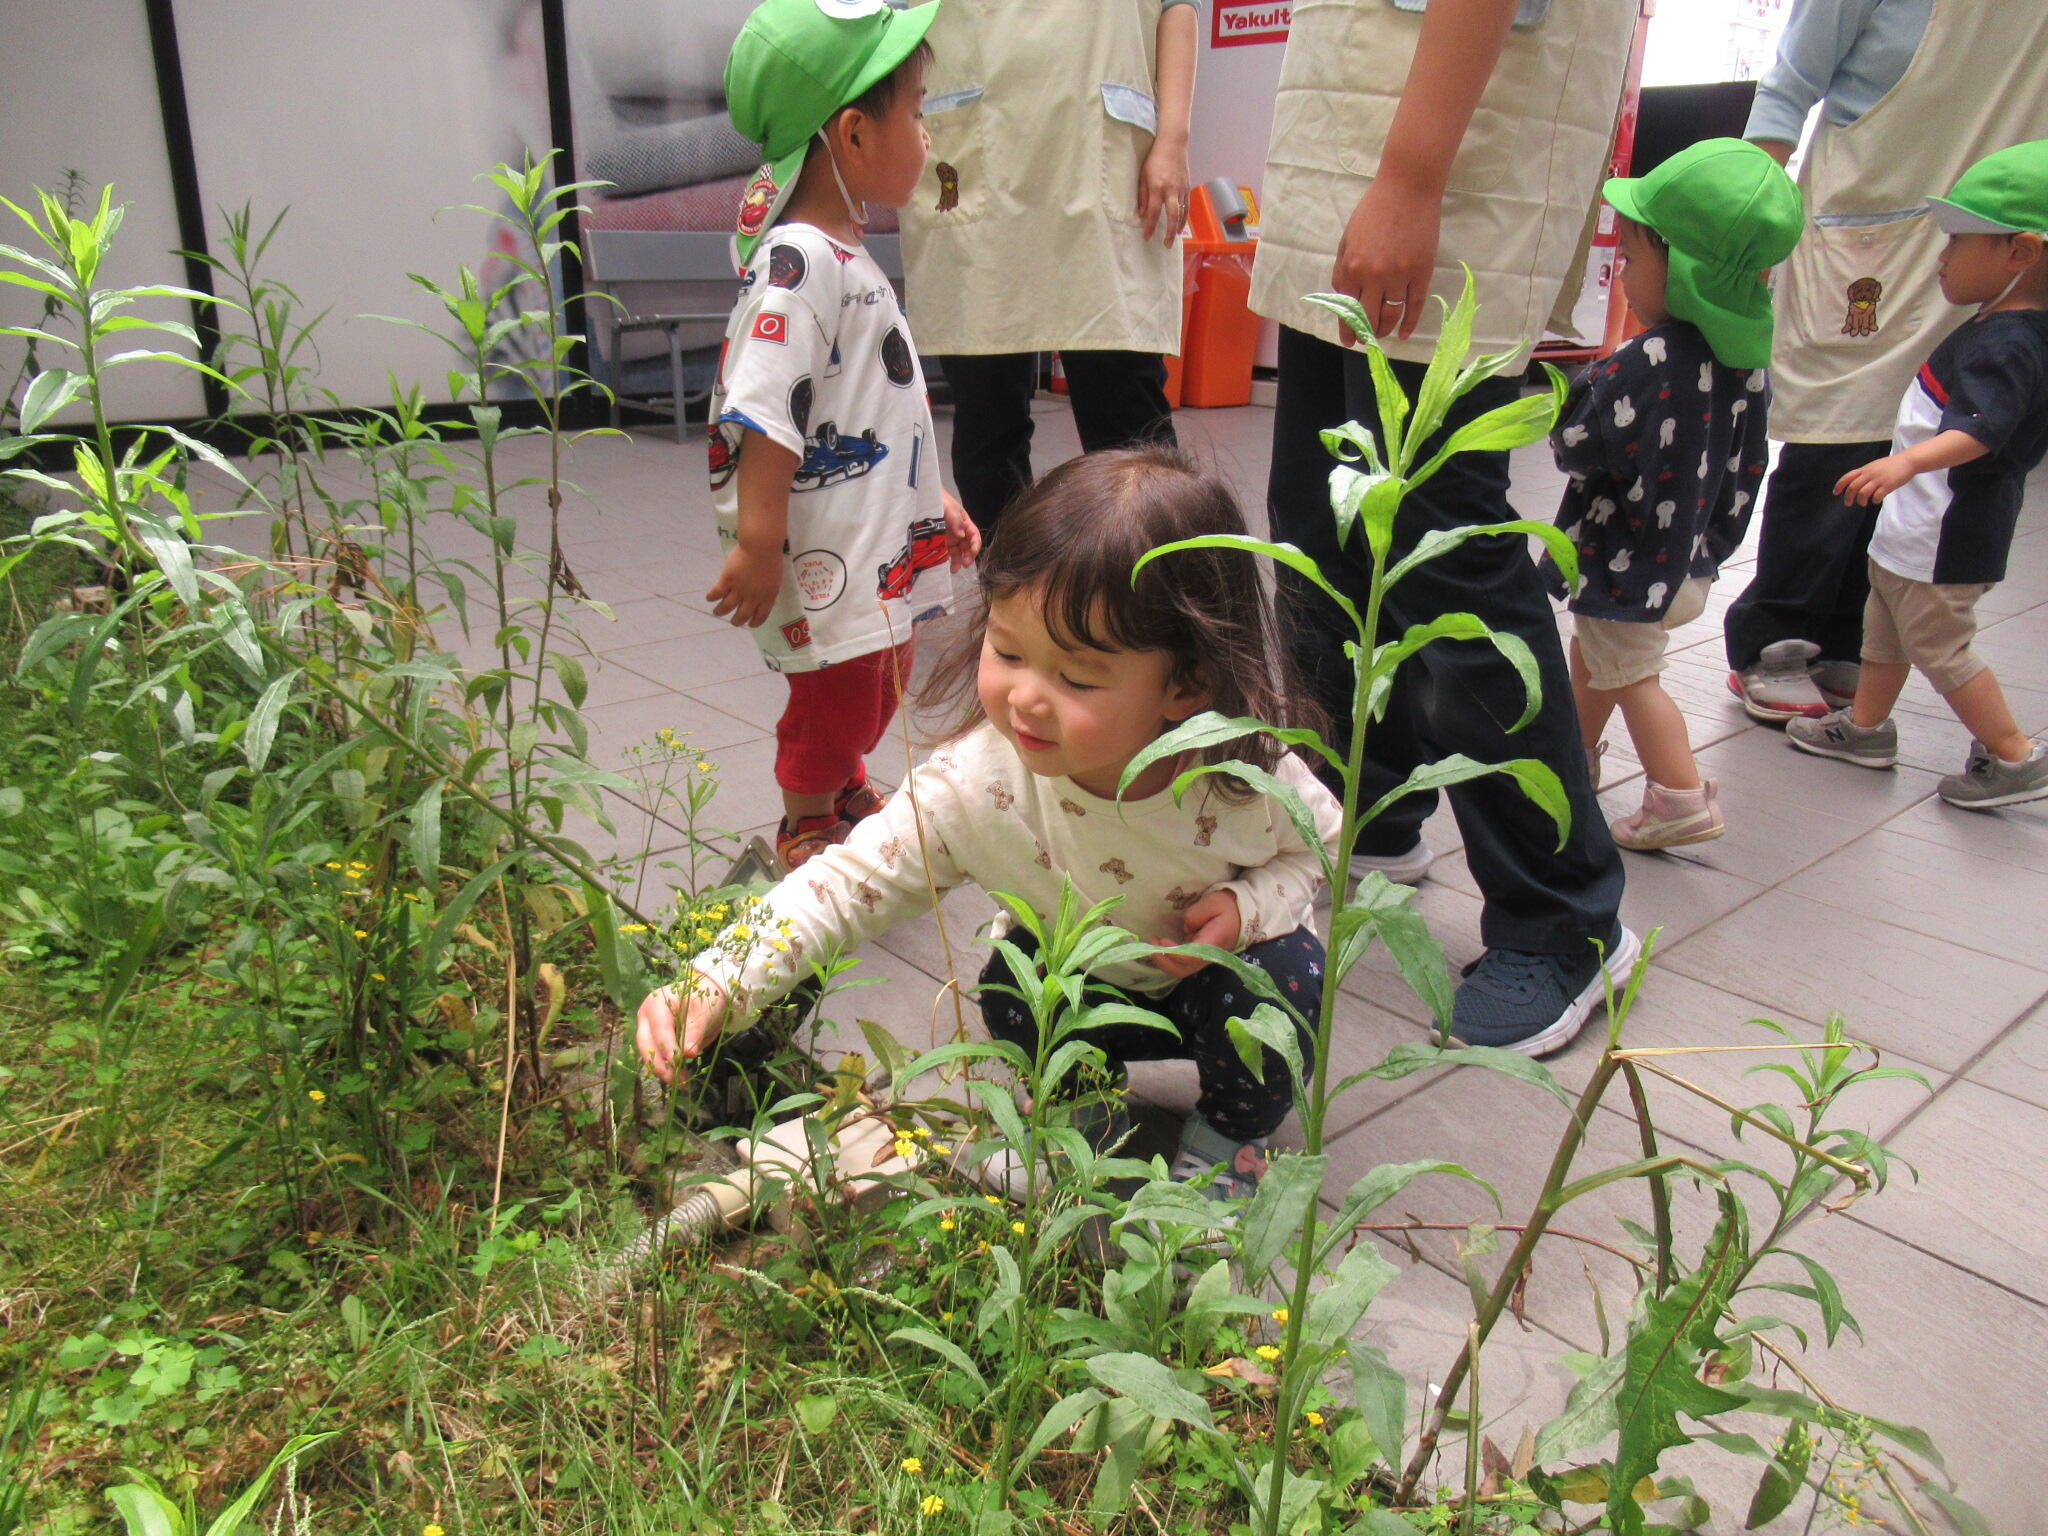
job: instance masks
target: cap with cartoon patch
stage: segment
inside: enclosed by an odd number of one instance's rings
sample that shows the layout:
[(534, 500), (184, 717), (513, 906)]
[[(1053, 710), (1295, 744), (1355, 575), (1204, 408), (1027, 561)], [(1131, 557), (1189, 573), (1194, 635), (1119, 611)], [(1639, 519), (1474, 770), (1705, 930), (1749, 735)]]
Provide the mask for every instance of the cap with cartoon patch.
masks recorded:
[(2048, 139), (2014, 145), (1982, 158), (1965, 171), (1945, 197), (1929, 196), (1930, 210), (1938, 227), (1947, 233), (2025, 233), (2048, 234)]
[(767, 160), (747, 186), (740, 205), (735, 250), (742, 267), (750, 261), (761, 235), (772, 227), (793, 190), (810, 144), (832, 115), (884, 79), (914, 51), (936, 17), (938, 0), (903, 10), (884, 0), (764, 0), (747, 19), (729, 55), (724, 76), (728, 107), (736, 131), (761, 146)]

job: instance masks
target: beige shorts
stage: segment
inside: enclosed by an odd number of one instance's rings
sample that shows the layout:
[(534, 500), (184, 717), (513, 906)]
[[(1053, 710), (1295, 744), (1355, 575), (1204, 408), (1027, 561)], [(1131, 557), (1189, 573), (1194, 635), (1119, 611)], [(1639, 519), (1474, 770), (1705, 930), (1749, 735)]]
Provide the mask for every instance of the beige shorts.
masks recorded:
[(1949, 695), (1986, 669), (1986, 664), (1971, 646), (1978, 629), (1975, 606), (1993, 584), (1934, 584), (1901, 576), (1871, 560), (1867, 563), (1870, 591), (1864, 614), (1863, 661), (1916, 666), (1942, 696)]
[(1629, 622), (1574, 615), (1574, 637), (1590, 686), (1599, 692), (1618, 691), (1665, 671), (1669, 632), (1697, 618), (1704, 612), (1713, 578), (1695, 576), (1683, 582), (1664, 617), (1656, 623)]

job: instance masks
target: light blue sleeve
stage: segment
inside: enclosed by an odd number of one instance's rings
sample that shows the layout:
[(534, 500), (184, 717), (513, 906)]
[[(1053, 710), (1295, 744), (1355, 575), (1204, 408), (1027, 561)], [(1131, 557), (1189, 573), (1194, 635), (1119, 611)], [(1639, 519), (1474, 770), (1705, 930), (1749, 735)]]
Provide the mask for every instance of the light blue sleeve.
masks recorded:
[(1164, 11), (1176, 5), (1186, 5), (1200, 12), (1200, 0), (1161, 0), (1160, 10), (1163, 16)]
[(1772, 65), (1760, 80), (1743, 137), (1798, 143), (1806, 117), (1816, 102), (1824, 102), (1828, 120), (1840, 126), (1856, 120), (1895, 85), (1912, 59), (1926, 28), (1932, 0), (1796, 0)]

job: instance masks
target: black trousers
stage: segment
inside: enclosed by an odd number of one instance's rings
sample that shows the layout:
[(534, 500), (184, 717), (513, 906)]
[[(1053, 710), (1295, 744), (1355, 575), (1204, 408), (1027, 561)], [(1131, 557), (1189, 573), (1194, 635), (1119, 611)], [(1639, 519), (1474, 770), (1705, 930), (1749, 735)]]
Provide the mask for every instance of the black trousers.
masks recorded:
[(1863, 611), (1868, 594), (1866, 557), (1880, 507), (1847, 505), (1833, 490), (1842, 475), (1891, 451), (1888, 440), (1848, 444), (1785, 444), (1768, 483), (1762, 510), (1756, 569), (1750, 583), (1726, 613), (1723, 638), (1730, 667), (1739, 671), (1755, 664), (1766, 646), (1787, 639), (1804, 639), (1819, 645), (1822, 659), (1857, 661), (1861, 653)]
[[(938, 359), (952, 388), (954, 416), (951, 459), (956, 492), (981, 531), (990, 532), (1004, 507), (1033, 480), (1030, 450), (1033, 433), (1031, 402), (1036, 383), (1037, 353), (943, 356)], [(1126, 351), (1061, 351), (1075, 422), (1084, 453), (1156, 441), (1172, 447), (1177, 442), (1165, 393), (1166, 369), (1160, 355)]]
[[(1133, 1024), (1112, 1024), (1085, 1031), (1079, 1036), (1103, 1051), (1109, 1061), (1193, 1059), (1200, 1083), (1196, 1112), (1219, 1132), (1241, 1143), (1273, 1134), (1294, 1104), (1286, 1060), (1269, 1047), (1263, 1051), (1262, 1078), (1248, 1069), (1228, 1034), (1228, 1020), (1247, 1016), (1262, 999), (1247, 991), (1232, 971), (1211, 963), (1155, 999), (1133, 994), (1130, 1000), (1159, 1012), (1179, 1033)], [(1241, 958), (1269, 974), (1305, 1018), (1317, 1018), (1323, 989), (1325, 948), (1311, 930), (1304, 928), (1246, 947)], [(989, 1034), (1034, 1054), (1038, 1045), (1035, 1022), (1021, 1000), (1005, 992), (983, 990), (979, 999)], [(980, 976), (981, 985), (1016, 985), (1007, 962), (999, 953), (988, 962)], [(1083, 992), (1089, 1006), (1121, 997), (1107, 987), (1091, 984)], [(1014, 928), (1008, 936), (1027, 956), (1036, 956), (1036, 944), (1027, 931)], [(1313, 1036), (1297, 1028), (1304, 1063), (1313, 1061)]]
[[(1528, 643), (1538, 662), (1543, 701), (1537, 717), (1519, 733), (1507, 733), (1525, 706), (1520, 678), (1489, 644), (1434, 641), (1399, 669), (1385, 718), (1370, 727), (1360, 805), (1366, 807), (1422, 763), (1460, 752), (1486, 763), (1529, 756), (1557, 771), (1570, 802), (1571, 827), (1561, 851), (1554, 823), (1506, 776), (1488, 775), (1447, 790), (1466, 846), (1468, 864), (1485, 900), (1481, 936), (1488, 947), (1583, 957), (1589, 938), (1607, 939), (1616, 920), (1624, 883), (1621, 863), (1591, 789), (1566, 665), (1551, 605), (1522, 538), (1471, 539), (1406, 576), (1383, 600), (1379, 641), (1445, 613), (1466, 611)], [(1328, 474), (1334, 463), (1317, 434), (1344, 421), (1379, 422), (1364, 354), (1282, 327), (1269, 498), (1273, 534), (1313, 555), (1332, 585), (1363, 610), (1371, 564), (1359, 528), (1340, 551), (1329, 503)], [(1352, 721), (1353, 672), (1342, 645), (1355, 637), (1343, 615), (1307, 582), (1281, 570), (1282, 624), (1294, 659), (1332, 723), (1331, 742), (1348, 746)], [(1456, 457), (1402, 504), (1389, 565), (1412, 549), (1426, 531), (1510, 519), (1508, 454), (1473, 451)], [(1412, 848), (1438, 797), (1432, 792), (1408, 795), (1360, 833), (1358, 851), (1389, 855)], [(1454, 405), (1443, 432), (1517, 397), (1516, 381), (1494, 378)], [(1419, 391), (1423, 365), (1396, 361), (1393, 370), (1412, 398)]]

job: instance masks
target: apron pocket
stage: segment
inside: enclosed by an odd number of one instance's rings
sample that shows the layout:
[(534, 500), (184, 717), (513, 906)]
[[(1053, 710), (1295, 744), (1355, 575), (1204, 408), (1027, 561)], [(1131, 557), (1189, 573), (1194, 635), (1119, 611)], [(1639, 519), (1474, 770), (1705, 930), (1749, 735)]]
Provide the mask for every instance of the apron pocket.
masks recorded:
[(984, 112), (982, 106), (983, 86), (970, 85), (925, 98), (922, 121), (932, 144), (916, 195), (917, 212), (936, 230), (973, 223), (985, 216), (989, 204)]
[(1101, 196), (1103, 209), (1112, 222), (1132, 227), (1141, 227), (1138, 215), (1139, 172), (1157, 134), (1157, 107), (1153, 95), (1144, 88), (1107, 81), (1101, 83), (1100, 94), (1104, 110)]

